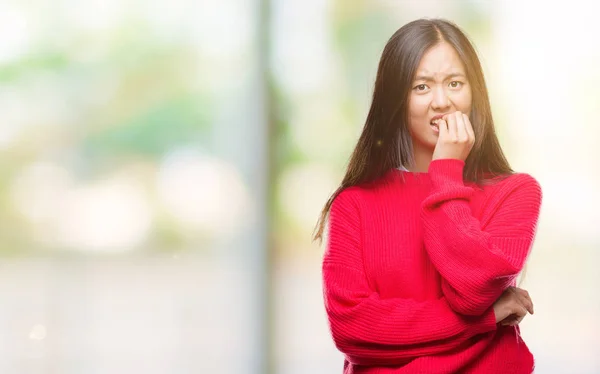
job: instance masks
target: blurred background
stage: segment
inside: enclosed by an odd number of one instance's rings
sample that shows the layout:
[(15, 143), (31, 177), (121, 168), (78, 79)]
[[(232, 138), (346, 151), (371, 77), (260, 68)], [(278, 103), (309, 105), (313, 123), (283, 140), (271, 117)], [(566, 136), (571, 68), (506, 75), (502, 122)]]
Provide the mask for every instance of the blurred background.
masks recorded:
[(322, 302), (320, 264), (323, 249), (310, 238), (321, 208), (339, 183), (368, 111), (378, 60), (388, 38), (403, 24), (420, 17), (443, 17), (454, 21), (469, 34), (479, 50), (487, 77), (500, 140), (514, 169), (536, 176), (545, 190), (537, 238), (523, 282), (536, 304), (536, 313), (522, 322), (522, 334), (536, 357), (538, 373), (600, 373), (600, 254), (599, 139), (600, 29), (593, 1), (527, 2), (523, 1), (209, 0), (140, 1), (136, 0), (1, 0), (0, 5), (0, 373), (31, 374), (169, 373), (262, 374), (341, 373), (343, 358), (331, 341)]

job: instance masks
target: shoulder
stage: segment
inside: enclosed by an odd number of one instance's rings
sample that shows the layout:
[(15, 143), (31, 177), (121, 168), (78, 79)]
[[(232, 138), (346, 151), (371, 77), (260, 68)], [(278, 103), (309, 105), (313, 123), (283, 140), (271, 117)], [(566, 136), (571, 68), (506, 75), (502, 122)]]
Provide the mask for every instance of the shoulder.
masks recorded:
[(353, 187), (348, 187), (342, 190), (335, 198), (332, 203), (332, 207), (339, 207), (356, 206), (357, 201), (360, 197), (360, 192), (358, 188), (351, 186)]
[(485, 211), (494, 212), (501, 208), (515, 213), (520, 212), (533, 212), (538, 215), (541, 206), (542, 196), (542, 191), (540, 183), (531, 175), (526, 173), (515, 173), (498, 179), (493, 183), (484, 187), (485, 201)]
[(352, 186), (344, 189), (336, 196), (332, 203), (331, 208), (331, 213), (334, 214), (338, 212), (343, 213), (357, 213), (362, 202), (365, 198), (365, 193), (364, 189), (358, 186)]
[(366, 208), (387, 202), (390, 196), (399, 186), (395, 181), (393, 173), (387, 173), (387, 174), (373, 181), (363, 183), (347, 187), (340, 192), (334, 200), (333, 205), (344, 206), (353, 206), (357, 209)]
[(505, 177), (497, 183), (495, 184), (494, 193), (502, 195), (515, 194), (525, 194), (538, 195), (541, 197), (542, 193), (542, 189), (538, 180), (528, 173), (517, 172)]
[(330, 238), (333, 234), (336, 238), (346, 238), (343, 240), (355, 240), (359, 235), (361, 224), (361, 215), (359, 207), (360, 195), (360, 190), (355, 187), (349, 187), (344, 189), (339, 193), (335, 197), (331, 204), (328, 219), (328, 230)]

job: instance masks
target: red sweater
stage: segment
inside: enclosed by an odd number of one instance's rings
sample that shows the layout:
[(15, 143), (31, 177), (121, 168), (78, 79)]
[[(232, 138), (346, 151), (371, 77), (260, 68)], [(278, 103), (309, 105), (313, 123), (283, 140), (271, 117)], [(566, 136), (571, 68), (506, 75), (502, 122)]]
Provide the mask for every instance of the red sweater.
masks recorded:
[(515, 279), (522, 269), (533, 242), (541, 203), (541, 189), (536, 180), (527, 174), (516, 174), (482, 187), (462, 180), (464, 162), (455, 158), (432, 161), (427, 173), (415, 173), (394, 169), (373, 183), (347, 188), (334, 200), (329, 217), (329, 234), (322, 267), (325, 304), (333, 339), (337, 347), (345, 356), (344, 373), (423, 373), (531, 374), (534, 365), (533, 356), (520, 336), (518, 327), (496, 325), (492, 305), (509, 285), (514, 285)]

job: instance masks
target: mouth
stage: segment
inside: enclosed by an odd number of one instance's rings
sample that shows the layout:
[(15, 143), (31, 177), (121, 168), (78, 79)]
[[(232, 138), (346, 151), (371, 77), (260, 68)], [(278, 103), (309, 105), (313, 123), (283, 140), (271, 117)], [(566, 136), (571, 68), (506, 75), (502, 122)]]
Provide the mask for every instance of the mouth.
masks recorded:
[(439, 132), (439, 122), (443, 117), (445, 114), (443, 115), (437, 115), (432, 118), (430, 122), (430, 125), (434, 131), (435, 132)]

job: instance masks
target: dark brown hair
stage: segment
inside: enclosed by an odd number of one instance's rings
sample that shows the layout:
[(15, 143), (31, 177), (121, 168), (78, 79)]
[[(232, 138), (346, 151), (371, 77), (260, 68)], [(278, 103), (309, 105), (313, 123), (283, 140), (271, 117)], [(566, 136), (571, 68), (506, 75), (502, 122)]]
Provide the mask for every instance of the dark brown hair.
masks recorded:
[(322, 239), (327, 217), (333, 201), (345, 188), (373, 181), (381, 177), (389, 170), (401, 166), (410, 167), (414, 165), (412, 140), (408, 126), (408, 105), (409, 95), (415, 74), (422, 57), (430, 48), (442, 42), (447, 42), (456, 50), (465, 67), (467, 76), (472, 92), (472, 108), (470, 119), (475, 135), (475, 143), (465, 163), (463, 179), (482, 185), (495, 177), (509, 175), (513, 173), (503, 153), (496, 135), (484, 75), (477, 53), (468, 38), (454, 23), (441, 19), (419, 19), (403, 26), (393, 34), (385, 46), (380, 60), (376, 77), (372, 101), (362, 133), (352, 154), (344, 177), (341, 184), (326, 203), (318, 220), (313, 239)]

